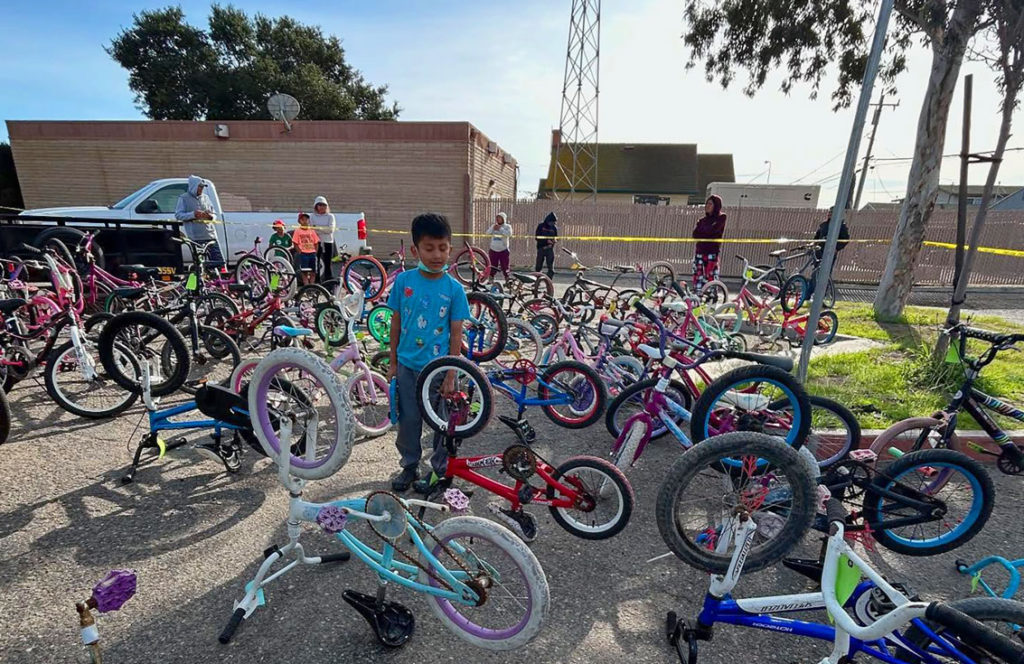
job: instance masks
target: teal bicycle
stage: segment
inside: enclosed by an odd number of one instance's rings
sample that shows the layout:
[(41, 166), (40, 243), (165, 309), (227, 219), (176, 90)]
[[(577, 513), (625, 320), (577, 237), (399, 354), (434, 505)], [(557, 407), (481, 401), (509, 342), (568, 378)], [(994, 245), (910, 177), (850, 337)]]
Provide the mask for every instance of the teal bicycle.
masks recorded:
[[(400, 647), (412, 637), (416, 619), (407, 607), (386, 599), (387, 586), (394, 584), (427, 595), (430, 610), (456, 635), (479, 648), (496, 651), (511, 650), (524, 646), (536, 637), (545, 622), (550, 602), (547, 580), (537, 558), (511, 531), (492, 521), (470, 516), (454, 516), (433, 527), (421, 519), (427, 510), (443, 513), (464, 510), (469, 500), (457, 490), (446, 492), (444, 503), (404, 499), (385, 491), (377, 491), (364, 498), (315, 503), (301, 498), (305, 482), (329, 477), (343, 466), (351, 452), (354, 430), (351, 411), (338, 376), (323, 360), (299, 348), (281, 348), (270, 353), (254, 370), (248, 386), (248, 407), (255, 435), (266, 452), (279, 466), (279, 479), (291, 495), (286, 523), (288, 543), (269, 547), (256, 574), (248, 584), (220, 638), (221, 643), (229, 643), (240, 623), (265, 603), (264, 586), (299, 565), (316, 565), (346, 561), (353, 555), (375, 572), (378, 592), (372, 596), (346, 589), (342, 597), (367, 620), (380, 642), (389, 647)], [(326, 555), (308, 556), (299, 540), (303, 522), (314, 523), (334, 535), (346, 550)], [(361, 523), (368, 527), (371, 542), (364, 541), (354, 531)], [(290, 560), (274, 573), (270, 569), (284, 560)]]

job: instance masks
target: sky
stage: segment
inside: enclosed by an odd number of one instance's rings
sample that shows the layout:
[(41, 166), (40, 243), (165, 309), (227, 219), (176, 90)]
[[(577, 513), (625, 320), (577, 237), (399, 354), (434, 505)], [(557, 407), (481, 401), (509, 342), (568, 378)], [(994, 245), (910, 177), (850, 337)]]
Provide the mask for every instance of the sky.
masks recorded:
[[(250, 13), (287, 14), (341, 38), (349, 62), (374, 84), (387, 83), (390, 97), (402, 107), (401, 120), (469, 121), (516, 158), (520, 166), (520, 195), (533, 193), (548, 167), (551, 130), (558, 126), (571, 0), (518, 0), (514, 2), (467, 0), (308, 1), (296, 4), (238, 1), (233, 4)], [(827, 81), (818, 100), (809, 99), (809, 87), (795, 86), (788, 96), (779, 91), (780, 78), (771, 79), (753, 99), (742, 94), (743, 73), (728, 91), (705, 80), (701, 69), (686, 70), (681, 0), (634, 0), (602, 3), (599, 136), (602, 142), (696, 143), (702, 153), (733, 153), (738, 182), (822, 184), (821, 207), (833, 202), (854, 117), (853, 108), (832, 112)], [(119, 31), (131, 25), (133, 12), (171, 3), (59, 0), (41, 5), (0, 0), (5, 46), (0, 55), (0, 119), (144, 119), (127, 85), (127, 74), (102, 49)], [(911, 156), (930, 57), (920, 46), (910, 54), (909, 69), (898, 82), (897, 109), (884, 109), (873, 153), (882, 160)], [(966, 63), (960, 74), (974, 73), (972, 151), (992, 150), (998, 129), (998, 94), (993, 73), (980, 63)], [(878, 161), (865, 184), (863, 201), (887, 202), (904, 196), (909, 161)], [(1024, 186), (1024, 150), (1008, 153), (1000, 171), (999, 183)], [(944, 154), (959, 153), (962, 99), (960, 87), (952, 107)], [(179, 1), (189, 22), (205, 27), (210, 2)], [(940, 181), (950, 185), (958, 176), (958, 160), (946, 159)], [(983, 183), (988, 171), (982, 166), (972, 166), (971, 183)], [(1024, 146), (1024, 139), (1013, 137), (1009, 147)], [(0, 124), (0, 140), (6, 140), (6, 127)]]

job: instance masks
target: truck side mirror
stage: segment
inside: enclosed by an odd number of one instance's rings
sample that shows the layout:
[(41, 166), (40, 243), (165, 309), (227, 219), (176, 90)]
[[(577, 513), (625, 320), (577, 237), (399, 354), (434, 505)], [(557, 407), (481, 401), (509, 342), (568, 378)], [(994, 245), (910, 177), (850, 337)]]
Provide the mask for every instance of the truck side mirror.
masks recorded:
[(136, 207), (136, 212), (142, 214), (158, 213), (160, 210), (157, 202), (153, 199), (146, 199)]

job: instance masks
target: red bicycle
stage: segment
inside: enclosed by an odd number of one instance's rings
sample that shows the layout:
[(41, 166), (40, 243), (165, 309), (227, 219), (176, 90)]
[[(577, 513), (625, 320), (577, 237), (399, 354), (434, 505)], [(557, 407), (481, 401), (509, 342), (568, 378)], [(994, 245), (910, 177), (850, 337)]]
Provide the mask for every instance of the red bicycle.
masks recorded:
[[(501, 453), (476, 456), (459, 456), (459, 447), (464, 439), (482, 430), (489, 422), (493, 409), (493, 399), (487, 378), (475, 364), (461, 357), (442, 357), (431, 362), (422, 370), (417, 386), (418, 399), (423, 419), (443, 440), (449, 455), (445, 476), (436, 486), (440, 492), (450, 487), (453, 479), (458, 478), (492, 493), (500, 499), (489, 506), (490, 512), (528, 543), (537, 537), (538, 529), (535, 517), (523, 509), (528, 505), (540, 505), (548, 507), (554, 520), (568, 532), (583, 539), (598, 540), (612, 537), (624, 529), (628, 522), (635, 502), (633, 491), (626, 477), (609, 461), (589, 456), (572, 457), (556, 467), (545, 460), (529, 446), (517, 420), (503, 416), (499, 418), (517, 434), (520, 443), (508, 447)], [(515, 484), (503, 483), (481, 474), (482, 469), (501, 469)], [(441, 383), (449, 373), (455, 376), (455, 391), (444, 398), (440, 394)]]

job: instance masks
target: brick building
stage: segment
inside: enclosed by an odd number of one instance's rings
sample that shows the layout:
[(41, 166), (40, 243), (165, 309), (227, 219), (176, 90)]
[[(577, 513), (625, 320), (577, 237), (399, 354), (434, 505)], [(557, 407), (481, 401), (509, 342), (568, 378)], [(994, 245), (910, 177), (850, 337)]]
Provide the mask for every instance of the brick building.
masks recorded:
[(195, 173), (215, 181), (226, 211), (309, 210), (316, 195), (325, 195), (336, 212), (365, 212), (376, 253), (396, 247), (399, 235), (372, 233), (376, 230), (407, 230), (413, 215), (427, 210), (445, 213), (456, 232), (471, 228), (472, 199), (516, 197), (516, 160), (468, 122), (298, 121), (288, 133), (281, 123), (269, 121), (206, 122), (170, 121), (7, 121), (7, 126), (26, 208), (111, 204), (152, 180)]

